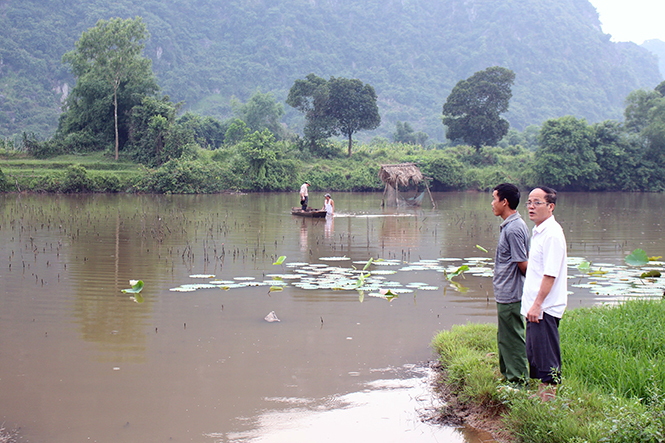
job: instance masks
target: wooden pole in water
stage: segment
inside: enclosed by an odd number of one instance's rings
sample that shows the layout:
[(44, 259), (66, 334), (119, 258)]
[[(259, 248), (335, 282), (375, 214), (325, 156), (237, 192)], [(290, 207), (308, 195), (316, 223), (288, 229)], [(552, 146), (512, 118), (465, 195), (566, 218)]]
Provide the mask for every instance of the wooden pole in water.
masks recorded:
[(432, 196), (427, 182), (427, 178), (424, 178), (424, 180), (426, 187), (427, 191), (434, 208), (436, 207), (435, 203)]

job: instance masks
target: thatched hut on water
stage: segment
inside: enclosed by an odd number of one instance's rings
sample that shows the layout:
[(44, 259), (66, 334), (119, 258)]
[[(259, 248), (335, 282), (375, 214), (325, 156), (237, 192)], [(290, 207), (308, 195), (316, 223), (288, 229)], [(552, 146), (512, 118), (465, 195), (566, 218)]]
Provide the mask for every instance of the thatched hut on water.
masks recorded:
[(428, 186), (427, 181), (418, 167), (413, 163), (401, 163), (403, 164), (382, 165), (378, 174), (379, 178), (385, 183), (382, 206), (396, 206), (405, 205), (420, 206), (424, 195), (424, 191), (409, 199), (405, 199), (399, 195), (399, 187), (407, 188), (411, 185), (416, 187), (423, 182), (433, 205), (435, 204)]

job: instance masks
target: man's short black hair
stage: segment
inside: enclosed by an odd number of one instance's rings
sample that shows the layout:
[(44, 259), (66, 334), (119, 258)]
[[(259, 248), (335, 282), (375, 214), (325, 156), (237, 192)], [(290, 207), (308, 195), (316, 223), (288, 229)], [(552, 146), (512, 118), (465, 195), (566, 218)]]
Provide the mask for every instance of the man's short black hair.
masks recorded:
[(514, 185), (510, 183), (503, 183), (496, 186), (492, 191), (497, 191), (497, 195), (500, 201), (504, 199), (508, 201), (509, 207), (514, 210), (518, 207), (520, 199), (520, 192), (518, 188)]
[(533, 189), (541, 189), (545, 194), (545, 200), (547, 203), (551, 203), (556, 204), (557, 198), (557, 191), (552, 188), (545, 186), (537, 186), (537, 187)]

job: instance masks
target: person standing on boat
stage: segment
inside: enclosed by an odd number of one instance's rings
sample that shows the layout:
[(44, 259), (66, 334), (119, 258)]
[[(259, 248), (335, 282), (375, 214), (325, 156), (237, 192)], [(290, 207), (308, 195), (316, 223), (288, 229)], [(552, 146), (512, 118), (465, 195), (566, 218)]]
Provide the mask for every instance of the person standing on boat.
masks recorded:
[(323, 206), (323, 209), (326, 211), (327, 215), (332, 216), (334, 213), (334, 202), (332, 199), (330, 194), (325, 194), (325, 198)]
[(520, 199), (520, 191), (514, 184), (504, 183), (494, 187), (491, 206), (494, 215), (502, 218), (499, 239), (496, 251), (493, 284), (494, 295), (497, 305), (497, 339), (500, 371), (506, 381), (514, 383), (526, 382), (529, 376), (529, 369), (526, 350), (524, 317), (520, 314), (523, 289), (528, 260), (529, 240), (529, 229), (517, 210)]
[(300, 201), (302, 210), (305, 211), (307, 210), (308, 202), (308, 190), (309, 184), (310, 183), (307, 182), (303, 183), (300, 189)]

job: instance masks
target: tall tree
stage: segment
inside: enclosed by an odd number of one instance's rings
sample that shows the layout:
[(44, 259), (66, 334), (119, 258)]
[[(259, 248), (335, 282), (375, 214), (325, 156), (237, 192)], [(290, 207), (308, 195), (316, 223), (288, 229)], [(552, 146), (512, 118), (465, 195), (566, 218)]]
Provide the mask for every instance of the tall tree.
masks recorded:
[(380, 124), (381, 120), (379, 113), (376, 94), (372, 86), (362, 83), (359, 79), (331, 78), (328, 82), (329, 94), (325, 110), (325, 115), (330, 116), (334, 124), (334, 135), (342, 134), (348, 137), (348, 154), (350, 158), (352, 149), (352, 135), (361, 130), (369, 130), (377, 128)]
[(304, 128), (305, 137), (312, 142), (330, 137), (331, 133), (332, 123), (330, 117), (324, 115), (325, 107), (328, 97), (327, 81), (311, 73), (303, 80), (297, 79), (289, 91), (286, 103), (304, 114), (307, 122)]
[(377, 103), (377, 97), (373, 87), (357, 79), (336, 78), (332, 77), (327, 81), (310, 73), (305, 80), (296, 80), (287, 97), (287, 104), (299, 110), (304, 113), (307, 121), (304, 133), (310, 138), (326, 138), (332, 135), (345, 135), (348, 139), (348, 157), (352, 152), (352, 135), (361, 130), (369, 130), (377, 128), (381, 121)]
[(500, 115), (508, 110), (510, 99), (512, 95), (511, 88), (515, 78), (514, 72), (506, 68), (496, 66), (477, 72), (467, 79), (459, 81), (448, 97), (443, 107), (443, 123), (447, 128), (446, 137), (451, 140), (460, 139), (479, 150), (482, 145), (496, 145), (507, 132), (509, 128), (508, 120), (503, 119)]
[(86, 91), (89, 85), (102, 82), (111, 87), (113, 103), (115, 142), (115, 160), (119, 157), (119, 126), (118, 122), (119, 94), (130, 83), (143, 83), (146, 87), (144, 92), (155, 94), (157, 87), (151, 68), (151, 60), (140, 55), (144, 47), (144, 42), (149, 36), (146, 26), (139, 16), (134, 19), (127, 19), (113, 18), (108, 21), (99, 20), (95, 27), (83, 32), (81, 37), (75, 44), (75, 49), (64, 54), (62, 62), (71, 64), (72, 73), (77, 77), (77, 85), (72, 92), (69, 100), (74, 100), (86, 95)]

